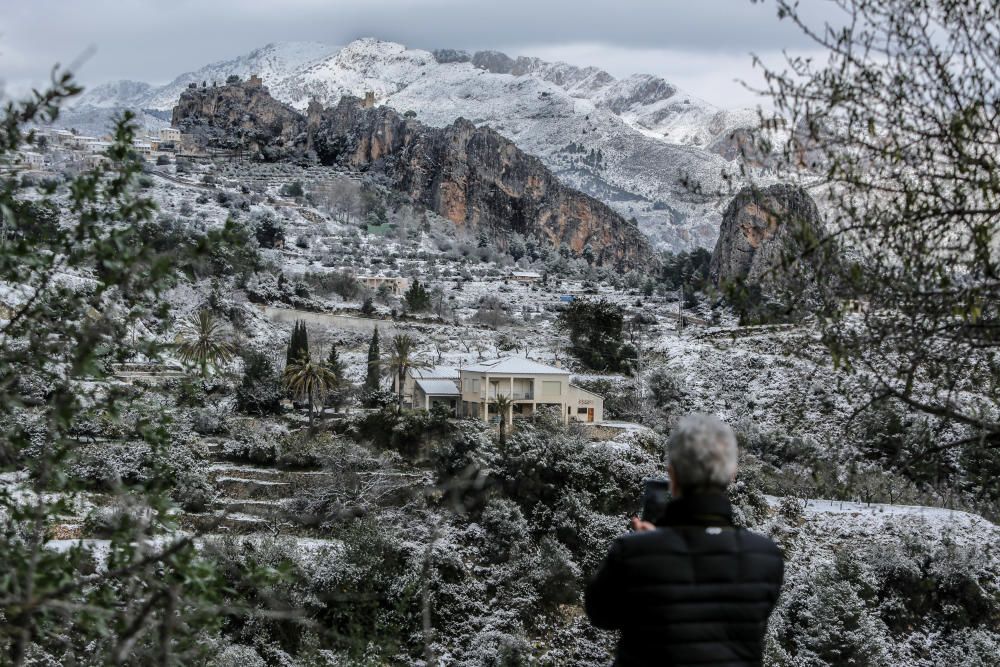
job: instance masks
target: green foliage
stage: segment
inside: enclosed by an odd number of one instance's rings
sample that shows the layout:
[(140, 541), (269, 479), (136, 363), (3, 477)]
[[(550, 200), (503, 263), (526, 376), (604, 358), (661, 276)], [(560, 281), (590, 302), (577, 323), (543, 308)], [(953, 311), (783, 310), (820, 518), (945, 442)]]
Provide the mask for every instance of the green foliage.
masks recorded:
[(422, 312), (430, 309), (431, 299), (429, 293), (419, 280), (415, 279), (403, 295), (403, 299), (406, 307), (409, 312)]
[[(19, 178), (9, 172), (0, 179), (0, 283), (17, 286), (31, 297), (8, 306), (0, 327), (0, 448), (4, 461), (18, 461), (27, 474), (18, 493), (0, 493), (3, 538), (0, 542), (0, 646), (5, 664), (24, 665), (28, 660), (58, 664), (78, 661), (80, 656), (93, 663), (199, 662), (201, 637), (218, 629), (218, 617), (211, 609), (219, 600), (221, 585), (211, 565), (194, 548), (193, 539), (171, 531), (169, 490), (179, 472), (169, 464), (174, 448), (162, 410), (146, 410), (123, 431), (128, 440), (107, 443), (124, 458), (111, 475), (98, 471), (98, 452), (83, 447), (73, 431), (85, 409), (109, 423), (131, 408), (135, 395), (103, 382), (105, 361), (120, 342), (123, 328), (166, 323), (166, 310), (158, 295), (211, 254), (207, 243), (156, 248), (143, 233), (153, 219), (154, 205), (140, 193), (143, 162), (132, 150), (132, 115), (127, 113), (116, 124), (107, 163), (32, 193), (25, 192)], [(100, 524), (108, 541), (97, 570), (93, 556), (81, 545), (58, 551), (47, 546), (50, 527), (71, 511), (77, 490), (97, 482), (124, 500), (123, 484), (132, 484), (127, 502), (135, 511)], [(23, 102), (7, 101), (0, 120), (0, 160), (34, 142), (25, 125), (53, 121), (65, 101), (79, 91), (68, 75), (54, 74), (52, 87)], [(135, 340), (134, 349), (150, 359), (159, 359), (160, 347), (153, 341)], [(13, 379), (32, 376), (45, 387), (38, 400), (29, 385)], [(59, 276), (86, 276), (83, 289)]]
[(202, 310), (183, 321), (176, 339), (176, 351), (183, 362), (196, 365), (200, 370), (202, 378), (207, 378), (209, 366), (217, 368), (231, 361), (235, 354), (235, 348), (228, 340), (228, 333), (209, 310)]
[(308, 332), (304, 320), (297, 320), (294, 325), (286, 352), (286, 366), (302, 358), (309, 356)]
[(274, 248), (279, 247), (284, 244), (285, 238), (284, 228), (278, 223), (273, 214), (268, 213), (255, 218), (254, 235), (260, 247), (269, 248)]
[(305, 192), (301, 181), (296, 180), (282, 186), (280, 192), (282, 196), (298, 198), (304, 196)]
[(236, 389), (236, 409), (249, 414), (256, 415), (278, 414), (282, 411), (280, 402), (284, 395), (279, 375), (273, 363), (269, 354), (250, 350), (243, 354), (243, 375), (240, 383)]
[(368, 347), (367, 358), (366, 376), (363, 388), (364, 391), (369, 393), (378, 390), (380, 386), (381, 368), (381, 360), (379, 335), (377, 325), (374, 330)]
[(582, 299), (575, 299), (559, 315), (559, 326), (568, 333), (570, 340), (570, 352), (588, 367), (597, 370), (605, 370), (615, 372), (627, 372), (631, 370), (636, 351), (631, 345), (623, 342), (623, 314), (621, 308), (605, 300), (593, 301)]

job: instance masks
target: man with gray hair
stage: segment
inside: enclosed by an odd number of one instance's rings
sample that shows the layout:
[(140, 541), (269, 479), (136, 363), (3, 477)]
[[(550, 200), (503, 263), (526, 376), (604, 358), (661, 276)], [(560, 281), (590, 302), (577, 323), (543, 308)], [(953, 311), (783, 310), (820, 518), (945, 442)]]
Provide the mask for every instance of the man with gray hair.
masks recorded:
[(585, 592), (586, 611), (595, 627), (621, 630), (615, 665), (622, 667), (645, 665), (711, 665), (731, 667), (761, 664), (767, 620), (778, 598), (783, 578), (783, 555), (770, 539), (734, 525), (726, 490), (736, 474), (738, 455), (737, 441), (731, 428), (715, 416), (694, 413), (679, 421), (668, 440), (669, 474), (672, 499), (660, 517), (632, 518), (632, 532), (614, 540), (604, 562)]

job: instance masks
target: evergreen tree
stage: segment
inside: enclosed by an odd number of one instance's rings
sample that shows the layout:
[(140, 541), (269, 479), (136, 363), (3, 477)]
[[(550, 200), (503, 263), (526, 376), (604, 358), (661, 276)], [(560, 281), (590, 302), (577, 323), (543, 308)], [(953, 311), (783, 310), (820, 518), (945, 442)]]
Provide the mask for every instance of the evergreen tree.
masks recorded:
[(326, 364), (329, 369), (336, 377), (338, 381), (343, 380), (344, 374), (344, 364), (340, 359), (336, 344), (332, 344), (326, 360)]
[(426, 289), (419, 281), (415, 279), (411, 286), (404, 294), (404, 302), (408, 311), (415, 312), (421, 312), (427, 310), (430, 306), (430, 295)]
[(294, 362), (308, 355), (309, 351), (307, 329), (304, 321), (298, 320), (294, 325), (286, 354), (286, 365)]
[(367, 371), (364, 386), (365, 392), (371, 392), (377, 390), (380, 385), (381, 368), (380, 357), (379, 332), (376, 325), (369, 345), (367, 359)]
[(478, 244), (477, 244), (479, 248), (485, 248), (489, 246), (489, 236), (485, 229), (479, 232), (478, 240)]

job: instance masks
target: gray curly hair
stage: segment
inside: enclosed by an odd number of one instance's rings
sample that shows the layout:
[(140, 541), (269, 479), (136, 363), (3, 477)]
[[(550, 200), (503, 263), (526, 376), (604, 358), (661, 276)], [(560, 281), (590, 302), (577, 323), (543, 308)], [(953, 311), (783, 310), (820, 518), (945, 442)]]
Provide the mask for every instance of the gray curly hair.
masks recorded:
[(737, 470), (738, 450), (736, 438), (732, 429), (717, 416), (695, 413), (681, 419), (672, 431), (668, 440), (668, 456), (676, 477), (675, 483), (684, 493), (713, 492), (723, 491), (729, 484)]

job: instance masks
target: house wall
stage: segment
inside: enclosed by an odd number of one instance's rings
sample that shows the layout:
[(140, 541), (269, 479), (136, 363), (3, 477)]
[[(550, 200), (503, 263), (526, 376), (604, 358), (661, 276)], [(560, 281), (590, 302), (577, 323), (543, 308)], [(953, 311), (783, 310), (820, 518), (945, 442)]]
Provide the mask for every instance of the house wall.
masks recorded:
[[(491, 400), (499, 393), (503, 395), (513, 393), (515, 405), (520, 406), (513, 414), (525, 416), (533, 414), (539, 405), (557, 405), (564, 422), (575, 421), (598, 423), (603, 421), (603, 397), (569, 384), (569, 374), (543, 374), (533, 375), (521, 374), (491, 375), (462, 371), (460, 377), (461, 402), (459, 412), (461, 416), (489, 419)], [(588, 413), (592, 408), (593, 414)]]

